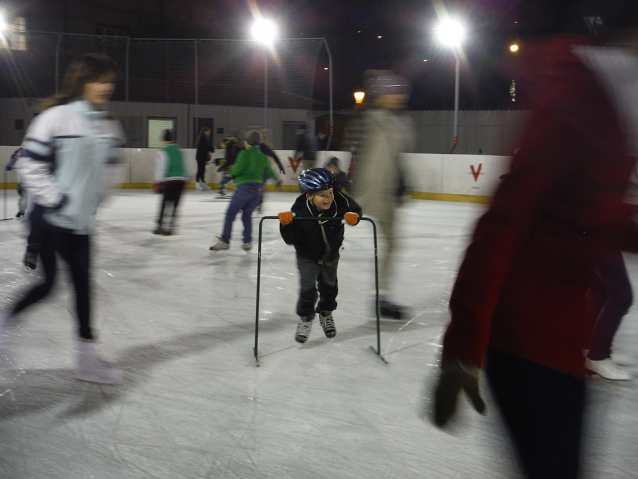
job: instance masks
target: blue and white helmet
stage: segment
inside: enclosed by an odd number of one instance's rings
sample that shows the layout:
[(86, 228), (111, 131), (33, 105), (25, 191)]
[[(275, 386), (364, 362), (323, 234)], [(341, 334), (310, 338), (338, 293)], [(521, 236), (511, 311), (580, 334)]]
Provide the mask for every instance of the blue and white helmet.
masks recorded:
[(313, 168), (302, 171), (299, 177), (299, 188), (302, 193), (312, 194), (321, 191), (336, 187), (337, 183), (336, 179), (332, 172), (324, 168)]

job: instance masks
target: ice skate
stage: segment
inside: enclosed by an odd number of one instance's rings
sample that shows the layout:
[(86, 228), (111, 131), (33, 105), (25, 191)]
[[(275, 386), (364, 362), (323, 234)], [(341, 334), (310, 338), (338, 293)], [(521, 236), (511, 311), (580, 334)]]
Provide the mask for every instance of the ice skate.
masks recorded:
[(202, 189), (206, 191), (211, 190), (211, 187), (209, 186), (204, 182), (202, 182)]
[(227, 194), (225, 189), (223, 188), (221, 188), (218, 192), (218, 197), (221, 198), (225, 198)]
[(78, 341), (78, 353), (77, 378), (84, 381), (107, 384), (120, 384), (122, 381), (122, 372), (112, 364), (101, 359), (97, 350), (97, 346), (94, 342), (88, 341)]
[(308, 318), (302, 318), (298, 324), (295, 336), (295, 340), (300, 343), (305, 343), (307, 340), (312, 328), (312, 321), (315, 316), (312, 316)]
[(162, 227), (163, 226), (158, 226), (153, 232), (153, 234), (162, 236), (166, 235), (168, 230)]
[(380, 318), (385, 319), (399, 321), (404, 321), (408, 319), (407, 309), (388, 300), (380, 299), (379, 302), (379, 306)]
[(198, 190), (202, 191), (206, 188), (204, 188), (204, 184), (200, 182), (197, 182), (196, 187), (195, 186), (196, 190)]
[(229, 248), (229, 244), (224, 242), (220, 239), (217, 243), (209, 248), (209, 252), (212, 254), (217, 251), (221, 251), (228, 250)]
[(23, 259), (23, 264), (27, 272), (32, 272), (36, 270), (37, 268), (38, 257), (37, 253), (29, 252), (27, 251)]
[(319, 320), (325, 334), (327, 338), (332, 338), (336, 336), (336, 329), (333, 317), (331, 311), (321, 311), (319, 314)]
[(600, 376), (606, 379), (616, 381), (628, 381), (632, 379), (631, 375), (614, 364), (611, 358), (594, 361), (586, 357), (585, 364), (586, 371)]
[(243, 250), (248, 252), (249, 251), (252, 249), (252, 243), (250, 242), (246, 243), (244, 243), (242, 244), (242, 248)]

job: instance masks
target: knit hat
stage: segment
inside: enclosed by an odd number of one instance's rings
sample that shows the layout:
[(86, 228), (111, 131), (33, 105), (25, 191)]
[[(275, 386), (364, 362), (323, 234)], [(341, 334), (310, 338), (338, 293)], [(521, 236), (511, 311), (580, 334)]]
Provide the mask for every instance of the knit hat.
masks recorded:
[(325, 166), (327, 169), (329, 166), (333, 166), (339, 169), (340, 168), (339, 164), (339, 160), (338, 158), (333, 156), (327, 162)]
[(171, 131), (168, 129), (164, 130), (163, 141), (168, 142), (172, 142), (172, 138)]
[(249, 131), (245, 134), (244, 139), (250, 146), (258, 146), (261, 142), (261, 135), (258, 131), (252, 130), (250, 131)]

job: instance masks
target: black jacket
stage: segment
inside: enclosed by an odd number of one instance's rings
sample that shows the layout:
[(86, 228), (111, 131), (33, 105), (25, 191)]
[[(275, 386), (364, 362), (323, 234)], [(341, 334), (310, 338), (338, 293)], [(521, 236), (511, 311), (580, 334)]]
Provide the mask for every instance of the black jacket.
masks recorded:
[(196, 160), (199, 162), (203, 162), (209, 160), (209, 152), (213, 152), (215, 151), (214, 147), (210, 146), (207, 139), (205, 135), (202, 134), (198, 143), (196, 151)]
[[(315, 261), (319, 261), (323, 259), (331, 260), (338, 256), (344, 236), (344, 226), (340, 220), (295, 220), (289, 225), (280, 225), (280, 233), (285, 242), (293, 245), (300, 256)], [(334, 201), (328, 210), (320, 213), (318, 209), (307, 199), (305, 194), (300, 195), (296, 200), (291, 209), (296, 217), (315, 217), (319, 216), (328, 217), (341, 217), (348, 212), (356, 213), (361, 217), (362, 209), (352, 198), (334, 189)]]

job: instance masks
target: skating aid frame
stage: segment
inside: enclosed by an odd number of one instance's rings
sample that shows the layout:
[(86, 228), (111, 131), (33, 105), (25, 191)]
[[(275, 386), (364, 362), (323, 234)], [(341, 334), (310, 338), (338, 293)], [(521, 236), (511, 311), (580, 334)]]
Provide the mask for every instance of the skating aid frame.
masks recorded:
[[(379, 298), (378, 275), (378, 253), (376, 224), (372, 219), (365, 217), (360, 217), (359, 221), (367, 221), (371, 223), (373, 228), (374, 250), (375, 276), (375, 304), (377, 335), (377, 349), (371, 346), (370, 347), (379, 359), (386, 364), (390, 364), (381, 354), (380, 325), (380, 311)], [(259, 226), (258, 243), (257, 281), (256, 292), (255, 338), (254, 357), (257, 367), (261, 366), (260, 365), (258, 350), (259, 322), (260, 290), (261, 258), (262, 238), (262, 228), (264, 220), (279, 220), (278, 216), (265, 216), (260, 219)], [(331, 218), (319, 217), (295, 217), (292, 221), (305, 220), (313, 220), (317, 221), (336, 220), (341, 221), (344, 217), (335, 217)]]

